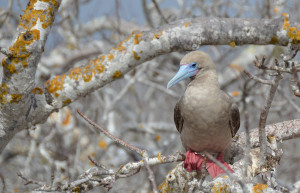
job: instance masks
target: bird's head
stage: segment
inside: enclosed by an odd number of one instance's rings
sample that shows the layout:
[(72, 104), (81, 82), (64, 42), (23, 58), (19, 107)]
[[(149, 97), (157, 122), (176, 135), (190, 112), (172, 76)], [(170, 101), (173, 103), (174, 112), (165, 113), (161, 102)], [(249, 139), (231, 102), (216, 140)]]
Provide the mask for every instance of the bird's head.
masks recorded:
[(177, 73), (168, 83), (167, 88), (168, 88), (187, 78), (194, 78), (196, 75), (204, 73), (210, 70), (215, 70), (215, 66), (210, 57), (206, 53), (199, 51), (194, 51), (189, 53), (183, 57), (180, 63), (180, 68)]

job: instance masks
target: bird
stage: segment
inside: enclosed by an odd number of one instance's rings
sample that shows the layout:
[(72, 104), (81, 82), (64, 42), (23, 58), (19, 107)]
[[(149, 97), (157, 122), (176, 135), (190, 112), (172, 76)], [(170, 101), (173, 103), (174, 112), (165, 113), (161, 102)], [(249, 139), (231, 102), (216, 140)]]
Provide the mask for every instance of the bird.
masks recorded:
[(180, 67), (177, 73), (167, 84), (168, 89), (182, 80), (190, 78), (191, 80), (187, 86), (184, 94), (179, 100), (175, 106), (174, 111), (174, 121), (177, 129), (180, 134), (181, 141), (183, 146), (187, 151), (184, 163), (184, 168), (189, 172), (202, 169), (202, 164), (206, 164), (206, 168), (209, 174), (214, 178), (225, 172), (215, 163), (211, 160), (207, 159), (205, 153), (208, 153), (216, 157), (230, 172), (234, 172), (230, 166), (223, 160), (223, 152), (228, 150), (232, 141), (240, 126), (240, 115), (238, 107), (231, 96), (220, 89), (215, 65), (209, 55), (201, 51), (192, 51), (184, 56), (180, 62)]

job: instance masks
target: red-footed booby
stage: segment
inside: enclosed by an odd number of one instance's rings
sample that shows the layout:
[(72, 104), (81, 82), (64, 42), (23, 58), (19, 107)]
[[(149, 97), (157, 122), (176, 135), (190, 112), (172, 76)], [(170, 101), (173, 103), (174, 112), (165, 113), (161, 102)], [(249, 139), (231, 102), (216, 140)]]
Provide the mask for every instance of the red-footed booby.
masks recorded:
[[(214, 63), (208, 55), (200, 51), (193, 51), (183, 57), (180, 63), (180, 68), (176, 75), (171, 79), (167, 86), (169, 88), (184, 79), (191, 78), (192, 80), (188, 85), (184, 94), (174, 108), (174, 120), (176, 127), (180, 134), (182, 143), (187, 152), (184, 164), (184, 168), (189, 172), (196, 170), (201, 170), (205, 157), (201, 153), (207, 152), (213, 155), (232, 172), (234, 172), (227, 163), (223, 159), (223, 152), (229, 148), (231, 143), (232, 137), (234, 137), (238, 130), (240, 125), (240, 116), (238, 108), (231, 97), (219, 88), (218, 79)], [(209, 160), (206, 163), (206, 168), (211, 176), (214, 178), (225, 172), (216, 164)]]

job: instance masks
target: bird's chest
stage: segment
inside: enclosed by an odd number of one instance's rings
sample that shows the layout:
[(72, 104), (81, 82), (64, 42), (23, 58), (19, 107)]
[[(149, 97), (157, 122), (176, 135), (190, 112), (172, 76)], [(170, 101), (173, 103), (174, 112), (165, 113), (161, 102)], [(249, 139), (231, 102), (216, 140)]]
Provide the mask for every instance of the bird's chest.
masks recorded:
[(222, 151), (227, 148), (230, 142), (231, 138), (229, 126), (229, 106), (227, 102), (217, 93), (212, 92), (202, 89), (200, 93), (198, 90), (192, 91), (187, 90), (183, 98), (181, 109), (182, 109), (182, 116), (184, 120), (183, 131), (182, 129), (181, 138), (186, 148), (189, 148), (195, 151), (201, 151), (205, 149), (211, 151)]
[(200, 127), (204, 128), (206, 124), (213, 125), (219, 122), (224, 122), (228, 117), (228, 105), (219, 95), (219, 94), (209, 90), (201, 89), (203, 90), (195, 89), (191, 91), (187, 90), (183, 98), (182, 109), (183, 114), (182, 115), (186, 124), (196, 124)]

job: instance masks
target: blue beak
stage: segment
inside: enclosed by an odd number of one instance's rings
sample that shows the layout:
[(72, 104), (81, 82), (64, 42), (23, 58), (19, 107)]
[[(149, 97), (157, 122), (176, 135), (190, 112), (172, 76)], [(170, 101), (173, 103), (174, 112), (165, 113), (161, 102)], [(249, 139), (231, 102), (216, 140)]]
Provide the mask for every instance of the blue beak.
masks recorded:
[(180, 68), (175, 76), (168, 82), (167, 87), (167, 88), (171, 88), (170, 87), (185, 79), (193, 76), (196, 75), (199, 70), (197, 68), (189, 66), (192, 64), (182, 64), (181, 63)]

